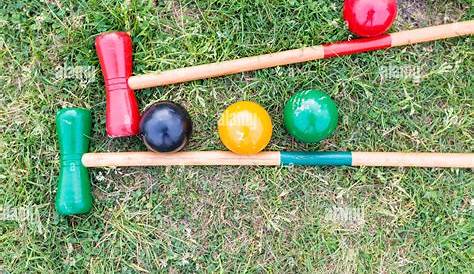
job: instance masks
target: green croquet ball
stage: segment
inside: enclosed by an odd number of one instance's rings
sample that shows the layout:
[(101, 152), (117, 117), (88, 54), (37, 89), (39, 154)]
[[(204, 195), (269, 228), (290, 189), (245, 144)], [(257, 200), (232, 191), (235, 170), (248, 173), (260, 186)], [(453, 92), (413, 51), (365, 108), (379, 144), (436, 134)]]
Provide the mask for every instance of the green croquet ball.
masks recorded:
[(290, 134), (296, 139), (305, 143), (314, 143), (322, 140), (331, 135), (337, 126), (338, 118), (338, 110), (334, 101), (324, 92), (317, 90), (308, 90), (299, 92), (292, 96), (285, 105), (284, 112), (284, 124)]

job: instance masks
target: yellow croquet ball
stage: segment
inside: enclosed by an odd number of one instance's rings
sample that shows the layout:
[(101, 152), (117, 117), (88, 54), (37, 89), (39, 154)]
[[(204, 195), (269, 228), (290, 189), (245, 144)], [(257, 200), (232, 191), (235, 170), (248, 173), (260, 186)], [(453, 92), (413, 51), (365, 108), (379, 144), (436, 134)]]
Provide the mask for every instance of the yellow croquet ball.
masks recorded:
[(230, 150), (235, 153), (244, 155), (255, 154), (263, 150), (269, 144), (272, 134), (272, 122), (269, 114), (262, 106), (256, 103), (248, 101), (240, 101), (229, 106), (223, 113), (218, 122), (218, 133), (223, 144)]

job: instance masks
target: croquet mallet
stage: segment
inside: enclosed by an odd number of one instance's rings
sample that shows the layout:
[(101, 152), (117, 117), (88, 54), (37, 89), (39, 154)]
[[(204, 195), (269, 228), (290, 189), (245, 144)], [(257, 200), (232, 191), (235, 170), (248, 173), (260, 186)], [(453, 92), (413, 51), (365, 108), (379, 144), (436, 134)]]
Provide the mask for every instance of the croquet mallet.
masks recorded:
[(279, 166), (370, 166), (393, 167), (474, 168), (474, 153), (412, 153), (390, 152), (287, 152), (270, 151), (248, 156), (238, 155), (228, 151), (210, 151), (182, 152), (166, 154), (151, 152), (87, 153), (91, 129), (91, 117), (89, 109), (67, 108), (59, 111), (56, 118), (58, 136), (60, 147), (60, 174), (56, 199), (56, 210), (63, 215), (75, 215), (89, 212), (92, 206), (92, 198), (90, 180), (87, 167), (104, 167), (113, 166), (117, 167), (140, 166)]
[(140, 75), (132, 76), (132, 42), (128, 33), (122, 32), (110, 32), (99, 35), (96, 39), (96, 47), (104, 77), (106, 92), (106, 126), (107, 134), (112, 137), (137, 135), (140, 116), (136, 99), (133, 90), (178, 83), (250, 71), (284, 65), (378, 50), (443, 39), (474, 34), (474, 20), (405, 31), (384, 35), (373, 38), (363, 38), (317, 46), (303, 48), (221, 62)]

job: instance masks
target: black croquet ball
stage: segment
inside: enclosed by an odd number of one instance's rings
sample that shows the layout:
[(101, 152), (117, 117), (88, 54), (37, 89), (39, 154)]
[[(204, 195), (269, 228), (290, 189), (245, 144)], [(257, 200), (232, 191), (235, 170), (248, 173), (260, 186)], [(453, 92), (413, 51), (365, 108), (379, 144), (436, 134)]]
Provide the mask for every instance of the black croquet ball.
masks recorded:
[(192, 131), (192, 122), (188, 113), (184, 107), (171, 101), (161, 101), (153, 104), (146, 108), (141, 117), (140, 124), (140, 130), (142, 138), (145, 144), (150, 150), (158, 152), (176, 152), (184, 148), (189, 141)]

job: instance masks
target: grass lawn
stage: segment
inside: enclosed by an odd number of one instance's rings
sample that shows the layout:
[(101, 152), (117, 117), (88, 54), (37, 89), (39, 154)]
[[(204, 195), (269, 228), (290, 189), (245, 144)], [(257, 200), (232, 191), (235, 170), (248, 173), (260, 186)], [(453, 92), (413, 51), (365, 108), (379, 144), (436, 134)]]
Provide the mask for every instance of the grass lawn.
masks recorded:
[[(0, 106), (0, 273), (151, 272), (277, 272), (468, 273), (474, 269), (474, 179), (472, 171), (464, 169), (219, 167), (125, 168), (90, 169), (95, 201), (91, 214), (74, 217), (60, 217), (55, 213), (54, 202), (59, 164), (54, 118), (60, 108), (73, 106), (90, 108), (94, 116), (90, 151), (125, 151), (146, 150), (139, 138), (111, 139), (105, 135), (105, 92), (94, 45), (95, 36), (103, 31), (118, 30), (129, 31), (134, 39), (134, 74), (201, 64), (352, 38), (342, 19), (342, 0), (273, 0), (59, 1), (5, 0), (0, 5), (0, 74), (2, 86)], [(273, 117), (274, 133), (268, 150), (315, 150), (473, 152), (474, 148), (474, 37), (463, 37), (419, 45), (276, 68), (135, 92), (142, 109), (156, 100), (174, 100), (186, 106), (194, 122), (194, 134), (188, 150), (224, 149), (217, 134), (217, 119), (226, 106), (239, 100), (251, 100), (262, 104)], [(335, 134), (320, 144), (304, 145), (291, 139), (282, 124), (282, 105), (297, 91), (311, 88), (324, 90), (338, 103), (341, 120)], [(474, 19), (473, 0), (400, 0), (399, 15), (392, 31)]]

